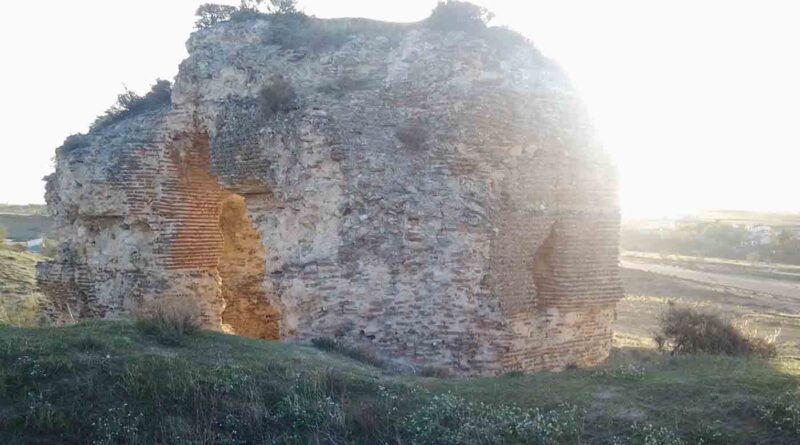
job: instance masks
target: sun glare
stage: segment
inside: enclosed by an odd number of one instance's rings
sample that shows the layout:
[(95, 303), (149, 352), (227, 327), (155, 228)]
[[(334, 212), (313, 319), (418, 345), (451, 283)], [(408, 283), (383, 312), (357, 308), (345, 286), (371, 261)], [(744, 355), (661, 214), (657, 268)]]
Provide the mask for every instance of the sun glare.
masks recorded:
[(633, 1), (526, 3), (500, 1), (487, 5), (498, 11), (498, 19), (527, 34), (547, 55), (556, 59), (573, 78), (589, 108), (606, 147), (617, 163), (621, 177), (621, 203), (625, 216), (662, 216), (708, 208), (734, 208), (754, 210), (799, 211), (800, 206), (793, 195), (800, 186), (800, 134), (795, 130), (800, 100), (800, 62), (796, 57), (800, 44), (800, 30), (793, 21), (797, 7), (790, 2), (678, 1), (663, 3)]
[[(800, 91), (800, 28), (795, 25), (798, 6), (789, 1), (744, 2), (715, 0), (703, 1), (644, 2), (636, 0), (584, 1), (572, 0), (558, 1), (474, 0), (497, 14), (493, 24), (508, 26), (528, 36), (545, 55), (558, 61), (580, 90), (606, 146), (621, 172), (621, 204), (625, 215), (664, 215), (704, 208), (800, 211), (795, 192), (800, 188), (800, 134), (796, 129)], [(9, 66), (25, 66), (25, 70), (3, 71), (3, 121), (16, 123), (6, 132), (6, 146), (15, 148), (16, 163), (0, 164), (0, 202), (42, 202), (43, 188), (40, 178), (50, 171), (52, 151), (69, 134), (82, 130), (111, 103), (124, 84), (141, 93), (158, 76), (169, 79), (186, 53), (182, 45), (192, 26), (192, 13), (201, 1), (187, 0), (164, 6), (159, 2), (148, 0), (126, 10), (98, 1), (72, 5), (74, 20), (67, 25), (58, 19), (64, 6), (53, 1), (51, 14), (38, 19), (60, 36), (59, 40), (30, 38), (26, 47), (11, 45)], [(363, 16), (380, 20), (415, 21), (425, 18), (436, 3), (432, 0), (400, 2), (305, 0), (300, 7), (319, 17)], [(145, 34), (121, 31), (117, 22), (134, 19), (150, 23), (153, 31)], [(25, 33), (25, 24), (12, 21), (0, 31), (6, 43)], [(60, 84), (46, 75), (58, 67), (78, 64), (82, 70), (60, 70)], [(13, 3), (11, 15), (28, 16), (29, 4)], [(30, 98), (29, 90), (49, 99), (47, 108)], [(108, 19), (102, 22), (94, 19), (89, 12), (101, 11)], [(153, 7), (163, 11), (156, 18), (148, 13)]]

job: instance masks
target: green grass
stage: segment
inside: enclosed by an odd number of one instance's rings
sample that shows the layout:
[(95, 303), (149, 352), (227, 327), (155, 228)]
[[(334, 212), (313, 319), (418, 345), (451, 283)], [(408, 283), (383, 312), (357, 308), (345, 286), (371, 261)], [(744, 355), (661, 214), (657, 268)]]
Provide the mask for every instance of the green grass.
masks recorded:
[(647, 352), (617, 352), (612, 365), (597, 369), (484, 378), (442, 379), (396, 375), (343, 356), (302, 345), (254, 340), (207, 332), (191, 335), (179, 346), (169, 347), (126, 322), (89, 322), (69, 327), (36, 329), (0, 327), (0, 443), (124, 443), (137, 444), (286, 443), (489, 444), (493, 443), (674, 444), (798, 443), (796, 389), (800, 369), (795, 363), (724, 357), (666, 357)]

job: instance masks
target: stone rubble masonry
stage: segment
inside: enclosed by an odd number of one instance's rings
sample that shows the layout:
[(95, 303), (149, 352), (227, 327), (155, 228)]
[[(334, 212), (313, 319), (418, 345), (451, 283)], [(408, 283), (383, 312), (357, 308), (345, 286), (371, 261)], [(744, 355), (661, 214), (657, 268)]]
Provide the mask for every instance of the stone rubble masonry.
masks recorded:
[[(500, 44), (489, 36), (430, 30), (421, 25), (397, 25), (350, 19), (313, 22), (351, 32), (342, 42), (311, 48), (283, 48), (271, 42), (272, 19), (220, 24), (194, 33), (187, 44), (190, 56), (181, 64), (169, 106), (134, 116), (90, 134), (88, 146), (58, 151), (56, 171), (48, 177), (46, 198), (62, 241), (57, 258), (38, 266), (40, 287), (54, 300), (54, 311), (61, 320), (126, 317), (158, 299), (192, 298), (200, 305), (202, 323), (209, 328), (260, 338), (304, 341), (325, 336), (372, 351), (404, 370), (438, 365), (459, 374), (492, 375), (512, 370), (531, 371), (595, 365), (607, 359), (616, 304), (622, 294), (618, 270), (618, 227), (617, 178), (565, 74), (527, 43)], [(293, 86), (296, 97), (286, 110), (265, 114), (258, 93), (277, 75)]]

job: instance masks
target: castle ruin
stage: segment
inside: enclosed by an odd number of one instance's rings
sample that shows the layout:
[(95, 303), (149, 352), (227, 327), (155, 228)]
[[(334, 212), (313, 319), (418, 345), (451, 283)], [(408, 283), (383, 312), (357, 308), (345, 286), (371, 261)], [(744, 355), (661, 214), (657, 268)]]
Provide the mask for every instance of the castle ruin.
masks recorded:
[[(294, 44), (270, 17), (222, 23), (194, 33), (187, 44), (190, 56), (181, 65), (168, 103), (92, 131), (76, 146), (58, 149), (55, 173), (48, 177), (46, 196), (61, 242), (56, 259), (39, 265), (37, 280), (63, 318), (124, 318), (155, 299), (190, 298), (198, 303), (204, 326), (254, 338), (297, 340), (327, 337), (370, 350), (393, 363), (412, 369), (437, 365), (461, 374), (495, 374), (512, 370), (531, 371), (598, 364), (608, 358), (615, 305), (622, 295), (618, 269), (619, 214), (616, 176), (565, 73), (527, 42), (509, 36), (508, 30), (489, 28), (477, 35), (353, 19), (309, 21), (318, 32), (336, 33), (328, 42), (313, 37)], [(280, 97), (280, 88), (292, 90), (283, 103)]]

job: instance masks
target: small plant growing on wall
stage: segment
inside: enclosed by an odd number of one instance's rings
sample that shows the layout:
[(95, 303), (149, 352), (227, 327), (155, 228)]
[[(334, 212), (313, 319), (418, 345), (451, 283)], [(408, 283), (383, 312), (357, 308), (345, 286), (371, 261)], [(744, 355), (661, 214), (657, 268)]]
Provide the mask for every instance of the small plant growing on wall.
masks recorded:
[(426, 22), (430, 28), (443, 31), (462, 31), (471, 32), (480, 31), (486, 28), (487, 23), (493, 18), (493, 14), (485, 8), (467, 2), (455, 0), (448, 0), (446, 1), (440, 1)]
[(425, 145), (429, 138), (429, 124), (423, 119), (413, 119), (404, 123), (397, 128), (395, 135), (398, 140), (403, 143), (405, 147), (417, 150), (422, 149)]
[(171, 103), (171, 98), (172, 86), (170, 81), (158, 79), (155, 84), (151, 86), (151, 91), (142, 96), (126, 88), (124, 93), (118, 95), (117, 103), (111, 107), (94, 121), (91, 126), (91, 131), (97, 131), (121, 121), (124, 119), (149, 111)]
[(261, 111), (264, 116), (268, 118), (280, 112), (288, 111), (292, 103), (296, 97), (295, 91), (291, 84), (281, 75), (273, 75), (268, 80), (259, 92), (258, 100)]

